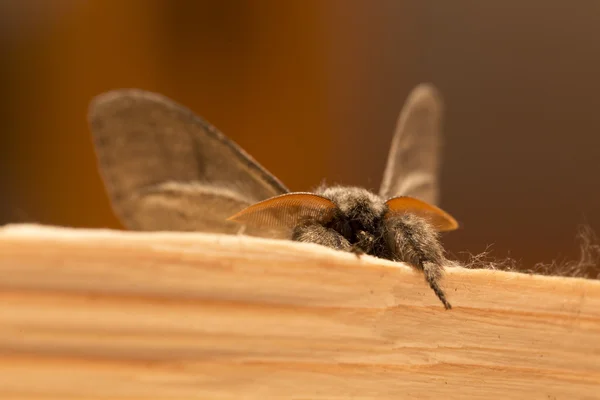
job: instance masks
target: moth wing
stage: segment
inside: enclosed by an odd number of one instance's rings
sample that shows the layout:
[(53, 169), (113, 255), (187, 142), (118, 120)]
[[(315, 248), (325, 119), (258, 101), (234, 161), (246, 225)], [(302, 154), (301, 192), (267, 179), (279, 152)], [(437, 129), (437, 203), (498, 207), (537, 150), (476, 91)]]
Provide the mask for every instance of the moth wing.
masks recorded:
[(458, 222), (450, 215), (441, 209), (433, 205), (418, 199), (406, 196), (391, 198), (386, 203), (389, 209), (387, 217), (408, 212), (416, 215), (426, 220), (439, 232), (454, 230), (458, 228)]
[(94, 142), (99, 169), (115, 213), (127, 228), (135, 230), (171, 230), (234, 233), (240, 226), (225, 220), (232, 214), (254, 203), (289, 191), (282, 183), (218, 130), (186, 108), (159, 94), (136, 89), (122, 89), (107, 92), (94, 98), (90, 104), (88, 118)]
[(390, 198), (398, 196), (411, 196), (432, 204), (437, 204), (439, 199), (438, 176), (440, 158), (441, 128), (443, 109), (443, 103), (441, 97), (435, 87), (430, 84), (419, 84), (409, 95), (400, 113), (397, 123), (381, 185), (380, 194), (383, 198)]
[(231, 221), (235, 221), (249, 227), (271, 232), (275, 236), (279, 236), (287, 233), (296, 226), (306, 220), (316, 220), (321, 222), (325, 222), (331, 219), (334, 215), (338, 208), (332, 201), (321, 196), (311, 193), (295, 192), (274, 197), (252, 205), (242, 210), (228, 219)]

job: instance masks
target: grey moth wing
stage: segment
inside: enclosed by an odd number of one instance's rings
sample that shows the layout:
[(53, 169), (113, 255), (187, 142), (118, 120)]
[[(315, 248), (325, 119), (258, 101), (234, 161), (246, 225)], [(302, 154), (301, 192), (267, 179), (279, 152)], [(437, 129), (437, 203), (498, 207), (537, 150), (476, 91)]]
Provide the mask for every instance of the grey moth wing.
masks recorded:
[(125, 227), (134, 230), (164, 230), (233, 233), (239, 231), (240, 225), (226, 219), (250, 205), (268, 198), (290, 192), (283, 184), (236, 144), (207, 122), (183, 106), (162, 95), (138, 89), (120, 89), (97, 95), (90, 104), (88, 114), (99, 170), (114, 211)]
[(440, 95), (433, 85), (424, 83), (415, 87), (408, 96), (398, 118), (388, 157), (388, 159), (379, 193), (384, 199), (388, 199), (399, 196), (410, 196), (421, 200), (433, 205), (437, 205), (439, 201), (439, 173), (442, 117), (443, 111), (443, 103)]

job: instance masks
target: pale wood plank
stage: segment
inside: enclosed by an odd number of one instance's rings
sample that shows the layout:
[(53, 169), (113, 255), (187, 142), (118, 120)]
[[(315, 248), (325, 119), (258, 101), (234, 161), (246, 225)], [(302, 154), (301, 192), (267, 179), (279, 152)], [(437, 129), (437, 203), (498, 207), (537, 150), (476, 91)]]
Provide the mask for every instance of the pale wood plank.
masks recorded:
[(469, 399), (509, 398), (522, 399), (600, 398), (600, 282), (581, 279), (546, 277), (496, 271), (448, 268), (444, 284), (454, 308), (446, 312), (418, 273), (406, 266), (369, 257), (360, 258), (314, 245), (242, 237), (184, 233), (139, 233), (103, 230), (82, 230), (25, 225), (0, 229), (0, 398), (115, 398), (156, 399), (172, 398), (261, 399), (347, 399), (428, 398)]

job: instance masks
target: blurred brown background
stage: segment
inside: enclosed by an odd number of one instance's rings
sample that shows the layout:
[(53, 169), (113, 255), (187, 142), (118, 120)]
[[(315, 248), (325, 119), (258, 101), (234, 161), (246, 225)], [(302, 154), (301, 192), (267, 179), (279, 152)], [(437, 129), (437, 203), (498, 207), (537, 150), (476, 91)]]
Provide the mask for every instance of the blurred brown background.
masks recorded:
[(323, 180), (378, 188), (396, 117), (411, 87), (422, 81), (434, 82), (443, 93), (447, 107), (441, 205), (462, 223), (462, 229), (444, 237), (449, 250), (480, 252), (492, 243), (495, 256), (510, 255), (527, 263), (577, 256), (575, 236), (578, 224), (587, 223), (597, 230), (600, 226), (600, 187), (598, 181), (600, 146), (600, 40), (600, 2), (579, 0), (576, 7), (565, 1), (421, 1), (381, 0), (275, 1), (28, 0), (0, 1), (1, 96), (0, 222), (27, 221), (83, 227), (120, 227), (111, 211), (96, 169), (86, 118), (87, 104), (93, 95), (113, 88), (136, 87), (161, 92), (197, 112), (237, 142), (293, 190), (309, 190)]

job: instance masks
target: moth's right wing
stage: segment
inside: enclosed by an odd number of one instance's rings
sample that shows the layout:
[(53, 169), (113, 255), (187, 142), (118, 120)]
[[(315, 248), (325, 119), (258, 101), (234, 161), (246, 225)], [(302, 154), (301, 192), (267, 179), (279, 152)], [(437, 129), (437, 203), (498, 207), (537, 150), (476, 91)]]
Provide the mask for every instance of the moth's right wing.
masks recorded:
[(429, 84), (419, 84), (409, 95), (400, 113), (391, 146), (379, 194), (386, 199), (401, 196), (410, 196), (434, 205), (438, 203), (439, 196), (438, 171), (440, 162), (441, 128), (443, 108), (442, 99), (435, 87)]
[(250, 205), (268, 198), (289, 192), (287, 188), (275, 177), (255, 161), (237, 145), (208, 123), (183, 106), (159, 94), (136, 89), (124, 89), (107, 92), (94, 98), (90, 105), (88, 117), (95, 146), (99, 169), (115, 213), (129, 230), (165, 230), (234, 233), (241, 227), (227, 218)]

